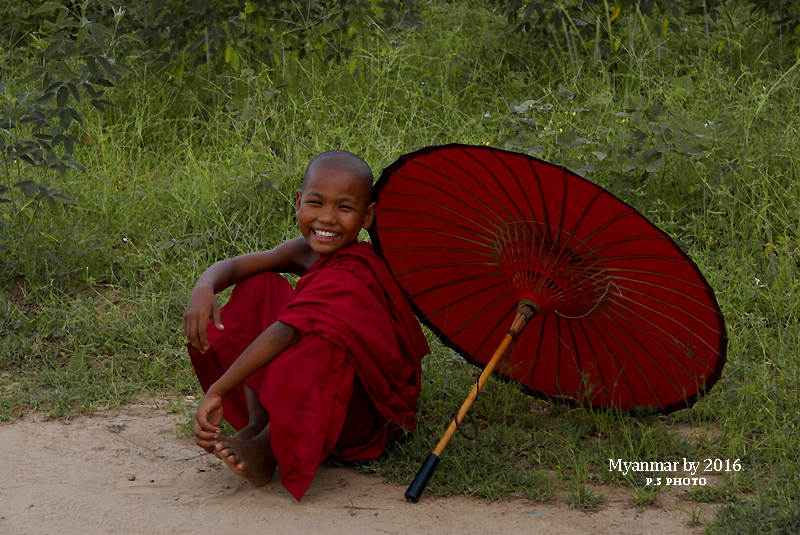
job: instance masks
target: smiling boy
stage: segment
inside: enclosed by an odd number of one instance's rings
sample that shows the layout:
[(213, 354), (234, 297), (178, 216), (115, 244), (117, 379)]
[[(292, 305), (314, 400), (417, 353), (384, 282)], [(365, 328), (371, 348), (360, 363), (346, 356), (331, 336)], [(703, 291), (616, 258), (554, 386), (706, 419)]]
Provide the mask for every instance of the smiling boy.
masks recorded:
[[(346, 151), (330, 151), (317, 156), (308, 165), (301, 190), (297, 192), (297, 223), (302, 236), (286, 242), (269, 251), (254, 253), (216, 263), (202, 274), (191, 296), (183, 321), (193, 366), (206, 393), (193, 419), (196, 443), (219, 458), (236, 474), (259, 486), (269, 483), (278, 465), (284, 486), (299, 500), (310, 484), (319, 463), (327, 459), (350, 461), (377, 458), (388, 440), (414, 428), (415, 409), (420, 387), (420, 358), (429, 350), (414, 315), (383, 261), (375, 255), (369, 244), (356, 242), (361, 228), (370, 228), (377, 208), (372, 199), (372, 173), (366, 162)], [(214, 294), (233, 284), (237, 284), (227, 305), (220, 311)], [(219, 426), (224, 416), (238, 431), (232, 438), (221, 435)], [(301, 275), (294, 290), (279, 273)]]

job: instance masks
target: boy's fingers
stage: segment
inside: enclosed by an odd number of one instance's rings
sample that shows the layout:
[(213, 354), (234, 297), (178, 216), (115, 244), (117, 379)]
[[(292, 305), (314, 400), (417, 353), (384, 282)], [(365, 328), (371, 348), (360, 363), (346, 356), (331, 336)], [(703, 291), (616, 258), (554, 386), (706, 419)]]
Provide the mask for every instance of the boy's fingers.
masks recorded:
[(196, 333), (196, 320), (192, 317), (188, 317), (185, 321), (186, 324), (185, 329), (186, 334), (189, 341), (192, 345), (199, 349), (198, 344)]
[(207, 446), (203, 444), (196, 440), (196, 444), (206, 451), (206, 453), (210, 454), (214, 454), (214, 447), (212, 446)]
[(203, 443), (207, 446), (212, 445), (217, 442), (216, 435), (207, 435), (203, 433), (196, 435), (196, 441), (198, 444)]
[(205, 337), (205, 330), (208, 319), (204, 318), (194, 317), (192, 320), (192, 336), (190, 340), (195, 347), (203, 354), (207, 348), (207, 341)]
[(200, 431), (195, 433), (196, 439), (204, 441), (210, 443), (216, 442), (218, 435), (217, 433), (213, 433), (204, 431)]
[(219, 306), (215, 304), (212, 309), (212, 314), (213, 320), (215, 327), (219, 330), (224, 330), (224, 327), (221, 322), (221, 314)]
[(207, 319), (204, 323), (201, 319), (198, 326), (198, 331), (197, 336), (199, 344), (197, 347), (201, 352), (205, 352), (208, 347), (207, 332)]
[(196, 437), (208, 440), (212, 440), (216, 438), (220, 431), (220, 429), (210, 424), (203, 416), (195, 418), (194, 427), (194, 433)]
[(208, 451), (217, 443), (216, 436), (215, 434), (210, 434), (203, 432), (195, 432), (196, 440), (196, 444), (202, 447)]
[(185, 325), (185, 333), (189, 341), (193, 346), (197, 348), (198, 346), (196, 334), (195, 323), (191, 317), (184, 319)]

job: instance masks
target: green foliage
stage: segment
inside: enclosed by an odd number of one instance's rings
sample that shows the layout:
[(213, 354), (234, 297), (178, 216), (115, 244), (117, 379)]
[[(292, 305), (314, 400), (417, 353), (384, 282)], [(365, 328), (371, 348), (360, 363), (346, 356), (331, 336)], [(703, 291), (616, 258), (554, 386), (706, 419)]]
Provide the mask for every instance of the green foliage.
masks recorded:
[[(614, 103), (604, 95), (581, 95), (562, 87), (558, 91), (543, 98), (525, 101), (512, 107), (519, 116), (510, 119), (509, 123), (515, 134), (503, 137), (506, 148), (561, 162), (582, 175), (598, 172), (602, 166), (602, 174), (615, 182), (633, 180), (638, 187), (652, 175), (685, 174), (687, 167), (699, 181), (699, 175), (714, 176), (719, 161), (715, 158), (709, 158), (715, 137), (708, 125), (670, 110), (662, 104), (650, 104), (640, 95), (628, 95), (626, 103), (613, 110)], [(692, 78), (685, 76), (675, 80), (676, 93), (689, 96), (693, 90)], [(666, 165), (671, 153), (692, 160), (688, 165)], [(700, 170), (694, 164), (702, 165)]]
[(752, 534), (779, 535), (800, 532), (800, 509), (794, 506), (776, 508), (770, 504), (769, 500), (748, 500), (740, 504), (723, 506), (717, 509), (715, 519), (708, 527), (706, 533), (711, 533), (723, 535), (748, 535)]
[(308, 53), (326, 61), (336, 62), (349, 57), (360, 44), (363, 36), (376, 26), (389, 27), (403, 12), (403, 2), (399, 0), (309, 0), (302, 2), (287, 0), (264, 2), (241, 0), (187, 2), (183, 0), (151, 0), (133, 3), (114, 0), (114, 5), (129, 12), (121, 31), (137, 36), (141, 44), (134, 47), (137, 51), (177, 69), (174, 74), (181, 78), (186, 69), (205, 65), (207, 73), (238, 72), (241, 67), (256, 62), (276, 67), (280, 65), (285, 52), (290, 52), (293, 58), (301, 59)]
[[(6, 185), (0, 185), (0, 202), (4, 205), (23, 245), (26, 262), (26, 274), (29, 281), (34, 282), (30, 237), (42, 202), (76, 204), (73, 198), (37, 180), (45, 180), (52, 170), (64, 175), (70, 169), (87, 170), (75, 157), (75, 148), (82, 143), (72, 132), (74, 124), (83, 124), (84, 118), (77, 107), (85, 97), (94, 108), (117, 107), (104, 98), (106, 90), (119, 80), (120, 65), (107, 56), (110, 45), (111, 32), (103, 24), (89, 22), (81, 13), (74, 13), (62, 4), (48, 2), (33, 10), (29, 16), (34, 17), (56, 12), (54, 20), (42, 24), (42, 28), (49, 26), (47, 34), (43, 28), (35, 38), (43, 48), (41, 63), (31, 67), (27, 75), (18, 82), (23, 88), (38, 81), (38, 88), (21, 92), (14, 97), (6, 96), (0, 120), (0, 152)], [(9, 85), (3, 81), (0, 92), (6, 93)]]
[[(683, 0), (677, 1), (647, 0), (573, 0), (558, 2), (538, 0), (495, 0), (500, 4), (510, 23), (515, 24), (515, 31), (528, 35), (545, 45), (557, 39), (567, 48), (575, 46), (586, 57), (594, 54), (609, 58), (619, 48), (624, 29), (620, 32), (620, 23), (626, 16), (639, 19), (643, 30), (656, 38), (665, 36), (677, 26), (677, 31), (688, 31), (690, 27), (704, 34), (707, 46), (711, 45), (710, 37), (712, 28), (721, 22), (730, 21), (732, 12), (743, 10), (745, 4), (749, 4), (749, 14), (752, 19), (770, 20), (772, 24), (765, 30), (779, 39), (787, 41), (795, 56), (800, 42), (800, 2), (773, 0), (749, 0), (745, 3), (731, 0)], [(725, 41), (715, 42), (714, 46), (724, 45)]]
[(605, 496), (590, 488), (585, 483), (572, 483), (568, 486), (567, 493), (567, 502), (569, 506), (579, 508), (591, 510), (596, 509), (598, 505), (604, 501)]

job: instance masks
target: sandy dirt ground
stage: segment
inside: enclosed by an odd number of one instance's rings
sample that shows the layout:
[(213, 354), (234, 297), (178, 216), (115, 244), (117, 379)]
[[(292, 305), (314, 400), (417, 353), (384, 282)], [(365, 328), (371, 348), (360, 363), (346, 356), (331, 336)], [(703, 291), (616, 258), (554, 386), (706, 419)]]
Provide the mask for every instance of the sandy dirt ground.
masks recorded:
[[(49, 420), (36, 413), (15, 422), (0, 425), (0, 436), (6, 450), (0, 458), (0, 535), (85, 534), (263, 533), (268, 534), (466, 534), (694, 534), (700, 530), (690, 525), (688, 511), (697, 505), (664, 494), (657, 505), (640, 508), (624, 493), (611, 493), (596, 511), (588, 512), (568, 507), (564, 495), (545, 503), (516, 499), (492, 501), (463, 497), (441, 498), (424, 497), (415, 505), (402, 499), (405, 487), (384, 483), (380, 477), (362, 474), (353, 468), (321, 467), (307, 494), (299, 504), (282, 487), (278, 479), (257, 490), (222, 467), (208, 465), (217, 460), (201, 451), (190, 437), (175, 433), (184, 416), (163, 410), (154, 402), (67, 420)], [(712, 508), (703, 508), (704, 520), (711, 519)]]

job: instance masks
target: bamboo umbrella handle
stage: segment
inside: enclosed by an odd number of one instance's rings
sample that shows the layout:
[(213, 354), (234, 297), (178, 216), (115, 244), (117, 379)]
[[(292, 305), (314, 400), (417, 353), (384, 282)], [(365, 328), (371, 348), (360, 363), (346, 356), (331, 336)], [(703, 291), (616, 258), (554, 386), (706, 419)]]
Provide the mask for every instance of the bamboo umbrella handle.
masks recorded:
[(520, 303), (517, 313), (509, 331), (482, 372), (477, 382), (473, 387), (458, 412), (457, 419), (453, 419), (436, 447), (423, 464), (412, 482), (409, 486), (404, 495), (407, 501), (416, 503), (424, 490), (428, 482), (439, 463), (441, 455), (461, 422), (471, 407), (478, 394), (514, 338), (538, 310), (538, 307), (527, 299), (523, 299)]

